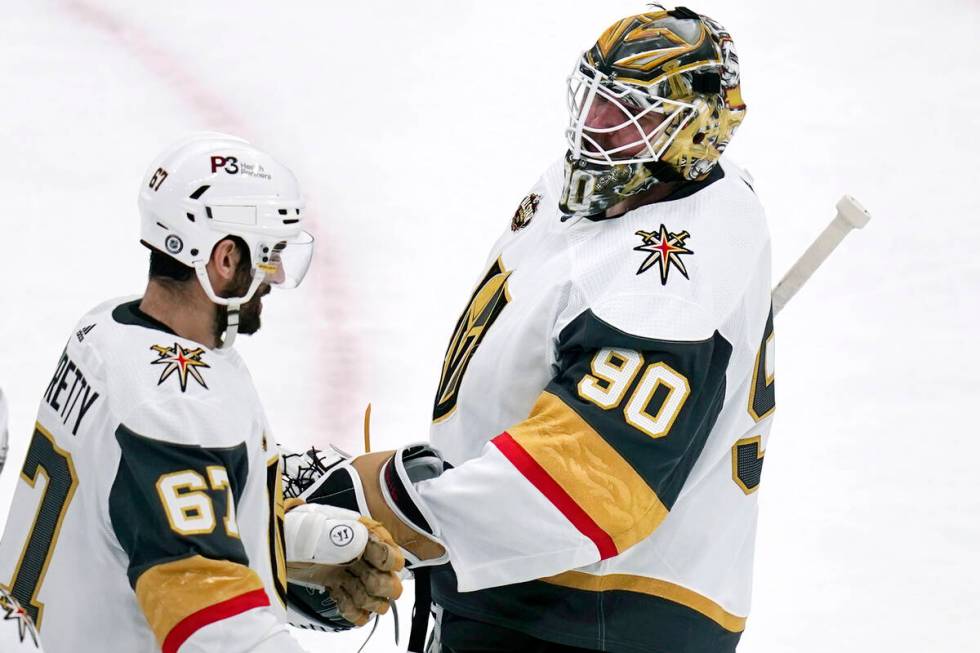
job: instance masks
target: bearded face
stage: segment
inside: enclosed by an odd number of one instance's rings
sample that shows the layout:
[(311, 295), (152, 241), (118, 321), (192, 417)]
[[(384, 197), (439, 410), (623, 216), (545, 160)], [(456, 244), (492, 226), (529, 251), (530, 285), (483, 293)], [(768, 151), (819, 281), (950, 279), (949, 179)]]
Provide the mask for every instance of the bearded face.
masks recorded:
[[(262, 283), (248, 302), (239, 307), (239, 325), (238, 330), (239, 334), (251, 335), (257, 332), (261, 327), (262, 298), (271, 292), (270, 284)], [(247, 254), (240, 258), (233, 280), (225, 290), (219, 294), (223, 297), (239, 297), (245, 295), (250, 287), (253, 275), (250, 258)], [(214, 332), (217, 338), (221, 338), (227, 328), (228, 320), (228, 307), (218, 305), (215, 317)]]

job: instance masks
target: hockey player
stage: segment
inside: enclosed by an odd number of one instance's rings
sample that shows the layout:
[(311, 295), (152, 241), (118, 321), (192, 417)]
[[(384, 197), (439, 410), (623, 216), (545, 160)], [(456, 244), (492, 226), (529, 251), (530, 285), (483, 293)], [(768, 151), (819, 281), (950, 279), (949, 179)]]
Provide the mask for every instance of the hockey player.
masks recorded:
[(301, 652), (285, 626), (287, 577), (331, 592), (334, 622), (365, 624), (370, 610), (382, 612), (399, 593), (400, 553), (380, 526), (353, 513), (311, 505), (285, 510), (278, 451), (244, 361), (231, 346), (237, 332), (250, 334), (259, 329), (262, 297), (273, 287), (290, 288), (300, 284), (312, 256), (312, 237), (303, 230), (303, 201), (294, 175), (266, 153), (235, 137), (199, 133), (170, 147), (149, 167), (139, 197), (142, 242), (150, 248), (150, 278), (143, 298), (107, 301), (81, 318), (71, 335), (44, 394), (0, 548), (0, 580), (42, 631), (48, 652)]
[(454, 468), (444, 472), (436, 450), (417, 448), (364, 456), (339, 464), (303, 493), (308, 499), (355, 507), (378, 518), (407, 549), (410, 566), (450, 561), (432, 572), (432, 598), (440, 614), (432, 649), (451, 653), (503, 651), (573, 651), (724, 653), (735, 649), (748, 615), (759, 481), (774, 402), (769, 236), (763, 211), (746, 175), (721, 155), (744, 116), (737, 58), (730, 34), (716, 22), (683, 7), (631, 16), (616, 22), (577, 61), (569, 82), (568, 154), (535, 184), (490, 252), (484, 272), (451, 336), (434, 405), (431, 443)]

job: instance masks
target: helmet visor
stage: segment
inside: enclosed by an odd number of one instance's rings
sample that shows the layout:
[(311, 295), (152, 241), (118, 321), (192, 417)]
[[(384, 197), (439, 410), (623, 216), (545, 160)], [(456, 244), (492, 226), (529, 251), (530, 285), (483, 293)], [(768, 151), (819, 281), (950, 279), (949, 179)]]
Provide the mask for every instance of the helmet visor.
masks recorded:
[(309, 232), (301, 231), (297, 235), (287, 239), (277, 241), (271, 245), (263, 246), (259, 262), (255, 266), (265, 273), (264, 281), (283, 289), (291, 289), (299, 286), (306, 275), (313, 257), (314, 245), (314, 237)]
[(568, 95), (569, 125), (565, 133), (573, 158), (608, 165), (654, 162), (659, 160), (679, 132), (695, 114), (695, 107), (691, 104), (670, 100), (656, 94), (655, 89), (631, 84), (620, 83), (592, 66), (583, 56), (568, 79)]

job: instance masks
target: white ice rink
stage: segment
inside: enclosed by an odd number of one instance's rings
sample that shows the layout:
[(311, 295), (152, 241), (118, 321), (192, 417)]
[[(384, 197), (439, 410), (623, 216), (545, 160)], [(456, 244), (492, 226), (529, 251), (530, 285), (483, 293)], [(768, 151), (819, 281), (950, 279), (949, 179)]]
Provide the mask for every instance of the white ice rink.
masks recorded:
[[(426, 438), (434, 390), (449, 333), (483, 265), (484, 255), (542, 169), (563, 152), (564, 78), (577, 55), (616, 17), (644, 10), (644, 2), (623, 0), (220, 2), (4, 0), (0, 22), (0, 229), (4, 263), (0, 282), (0, 383), (11, 402), (11, 455), (0, 481), (0, 522), (8, 507), (39, 398), (77, 316), (107, 297), (141, 292), (148, 254), (138, 243), (137, 190), (144, 168), (159, 149), (184, 132), (206, 128), (235, 132), (272, 151), (294, 169), (307, 191), (320, 245), (311, 278), (297, 291), (275, 293), (266, 300), (263, 332), (241, 343), (279, 440), (295, 447), (331, 441), (358, 452), (363, 407), (373, 401), (375, 448)], [(980, 5), (977, 0), (821, 2), (689, 0), (692, 7), (718, 19), (733, 32), (741, 58), (748, 117), (728, 153), (753, 173), (770, 219), (777, 278), (826, 224), (841, 193), (853, 193), (876, 216), (868, 228), (851, 236), (777, 320), (779, 409), (765, 464), (753, 610), (739, 650), (746, 653), (980, 652), (980, 348), (976, 322), (980, 314), (980, 179), (973, 169), (980, 146)], [(299, 635), (312, 653), (356, 651), (367, 631), (341, 635)], [(366, 650), (395, 651), (388, 617)], [(400, 601), (405, 634), (412, 601)]]

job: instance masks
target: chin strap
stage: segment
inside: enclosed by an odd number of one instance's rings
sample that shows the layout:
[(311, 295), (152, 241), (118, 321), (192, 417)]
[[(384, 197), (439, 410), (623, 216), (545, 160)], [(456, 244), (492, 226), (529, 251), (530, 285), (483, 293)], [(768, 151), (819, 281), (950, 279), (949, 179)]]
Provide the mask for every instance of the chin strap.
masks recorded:
[(217, 305), (227, 307), (227, 326), (219, 349), (228, 349), (233, 346), (238, 332), (239, 324), (239, 315), (241, 306), (251, 300), (257, 290), (266, 277), (266, 272), (261, 269), (253, 269), (253, 277), (250, 285), (245, 295), (241, 297), (219, 297), (215, 292), (211, 284), (204, 261), (198, 261), (193, 264), (199, 282), (208, 298)]
[(227, 307), (227, 326), (222, 338), (222, 342), (218, 349), (229, 349), (233, 347), (238, 331), (239, 326), (240, 308), (241, 304), (229, 304)]

